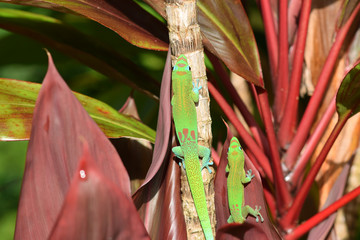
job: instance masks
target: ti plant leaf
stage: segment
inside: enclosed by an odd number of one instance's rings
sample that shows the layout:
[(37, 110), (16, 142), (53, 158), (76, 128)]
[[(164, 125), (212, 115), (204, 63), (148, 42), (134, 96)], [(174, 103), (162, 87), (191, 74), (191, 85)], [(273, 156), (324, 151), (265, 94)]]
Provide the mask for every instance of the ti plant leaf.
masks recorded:
[[(0, 140), (29, 140), (33, 113), (36, 101), (41, 84), (15, 80), (5, 79), (0, 79)], [(120, 113), (108, 105), (100, 101), (78, 93), (74, 93), (75, 95), (89, 114), (100, 127), (107, 137), (112, 138), (127, 137), (142, 138), (154, 142), (155, 140), (155, 132), (151, 129), (139, 121), (128, 116)]]
[(204, 40), (204, 44), (209, 50), (220, 58), (227, 66), (231, 71), (241, 76), (252, 83), (263, 88), (264, 88), (264, 84), (262, 80), (262, 71), (261, 69), (259, 55), (254, 35), (245, 11), (240, 1), (226, 0), (199, 0), (197, 4), (199, 11), (198, 15), (199, 23), (202, 32), (208, 41)]
[(54, 18), (19, 10), (2, 8), (0, 11), (0, 28), (24, 35), (42, 43), (46, 46), (53, 48), (70, 56), (88, 66), (112, 79), (120, 81), (156, 99), (159, 94), (159, 83), (151, 77), (143, 70), (127, 58), (123, 56), (110, 47), (106, 46), (97, 40)]
[(167, 51), (168, 47), (168, 38), (166, 26), (159, 21), (144, 10), (132, 0), (111, 1), (97, 0), (89, 0), (85, 1), (79, 0), (40, 0), (34, 1), (12, 0), (0, 0), (2, 2), (39, 7), (51, 9), (56, 11), (80, 14), (101, 24), (111, 29), (133, 45), (147, 49)]
[(341, 84), (338, 91), (336, 98), (336, 108), (340, 119), (345, 117), (350, 114), (351, 116), (354, 115), (360, 111), (360, 62), (358, 62), (346, 75)]
[(104, 174), (99, 168), (90, 154), (85, 143), (84, 152), (79, 162), (79, 166), (73, 177), (70, 186), (63, 203), (62, 208), (52, 229), (50, 239), (77, 239), (77, 240), (94, 238), (101, 239), (137, 239), (148, 240), (150, 239), (131, 199), (119, 188), (111, 181)]
[[(122, 239), (129, 239), (123, 236), (131, 229), (137, 229), (141, 236), (147, 235), (143, 226), (129, 228), (129, 223), (139, 226), (140, 220), (132, 203), (130, 194), (130, 179), (121, 159), (114, 147), (84, 109), (58, 73), (49, 54), (49, 67), (39, 94), (34, 112), (31, 133), (31, 137), (29, 142), (16, 222), (15, 239), (27, 239), (31, 240), (44, 239), (117, 239), (117, 235), (122, 236)], [(125, 214), (123, 210), (114, 210), (114, 205), (120, 208), (125, 205), (127, 217), (114, 217), (114, 214)], [(82, 233), (81, 238), (73, 234), (75, 229)], [(49, 238), (52, 229), (55, 237)], [(78, 225), (73, 225), (69, 218), (75, 221)], [(67, 228), (68, 224), (72, 225), (72, 230)], [(100, 197), (100, 195), (107, 196), (107, 198)], [(62, 232), (65, 227), (68, 231)], [(90, 230), (94, 225), (98, 226)], [(134, 216), (131, 220), (129, 216)]]

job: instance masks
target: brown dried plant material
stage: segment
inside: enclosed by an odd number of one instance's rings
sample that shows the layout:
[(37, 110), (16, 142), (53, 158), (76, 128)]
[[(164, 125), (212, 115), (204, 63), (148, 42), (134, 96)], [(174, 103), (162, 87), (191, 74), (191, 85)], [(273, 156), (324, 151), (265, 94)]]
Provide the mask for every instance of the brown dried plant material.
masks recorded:
[(323, 66), (333, 42), (335, 31), (336, 19), (335, 17), (338, 13), (340, 6), (340, 1), (334, 2), (331, 4), (326, 4), (326, 1), (322, 0), (313, 1), (309, 22), (306, 44), (304, 59), (305, 63), (304, 70), (304, 76), (302, 86), (300, 91), (302, 96), (303, 95), (307, 94), (311, 96)]
[[(336, 16), (341, 8), (341, 1), (335, 1), (331, 3), (326, 3), (326, 1), (314, 1), (313, 8), (310, 18), (305, 57), (305, 63), (306, 67), (304, 74), (303, 85), (309, 95), (316, 84), (322, 68), (335, 37)], [(319, 208), (324, 204), (334, 183), (341, 171), (345, 163), (350, 160), (358, 147), (360, 143), (360, 114), (349, 119), (330, 151), (325, 162), (322, 167), (317, 177), (317, 182), (319, 189)], [(317, 118), (314, 127), (327, 109), (341, 82), (351, 63), (346, 52), (348, 44), (340, 54), (336, 67), (333, 72), (332, 78), (322, 104), (318, 112)], [(335, 113), (332, 119), (313, 155), (311, 162), (313, 163), (320, 152), (338, 119)]]

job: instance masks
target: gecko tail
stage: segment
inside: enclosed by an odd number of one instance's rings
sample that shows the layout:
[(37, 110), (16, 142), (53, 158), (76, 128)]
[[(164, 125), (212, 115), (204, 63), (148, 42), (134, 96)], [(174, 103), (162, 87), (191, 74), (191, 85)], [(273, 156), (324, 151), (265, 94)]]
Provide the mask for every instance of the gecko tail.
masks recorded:
[(210, 229), (203, 229), (204, 231), (205, 239), (208, 240), (214, 240), (214, 238), (212, 232), (211, 226), (210, 225)]
[(185, 158), (186, 166), (186, 171), (189, 184), (192, 196), (193, 197), (195, 206), (206, 240), (213, 240), (214, 238), (212, 231), (212, 229), (208, 211), (205, 192), (202, 178), (200, 164), (197, 157), (195, 161), (191, 160), (190, 161)]

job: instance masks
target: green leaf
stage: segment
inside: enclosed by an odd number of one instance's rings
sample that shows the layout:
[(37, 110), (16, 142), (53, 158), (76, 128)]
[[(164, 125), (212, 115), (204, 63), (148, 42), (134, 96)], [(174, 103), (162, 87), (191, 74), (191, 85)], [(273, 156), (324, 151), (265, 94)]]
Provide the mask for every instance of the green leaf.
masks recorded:
[(339, 115), (339, 118), (343, 118), (349, 114), (354, 115), (360, 111), (360, 60), (346, 75), (341, 84), (338, 91), (336, 98), (336, 105), (337, 111)]
[(208, 41), (204, 41), (204, 45), (214, 54), (220, 58), (227, 66), (231, 71), (239, 75), (258, 86), (264, 88), (263, 80), (258, 50), (252, 29), (246, 14), (240, 0), (200, 0), (197, 2), (198, 10), (198, 19), (201, 30)]
[(111, 48), (70, 26), (63, 23), (56, 19), (38, 14), (31, 13), (24, 11), (4, 8), (0, 10), (0, 27), (10, 31), (25, 35), (45, 44), (47, 46), (58, 50), (76, 59), (112, 79), (118, 80), (131, 87), (143, 92), (156, 99), (159, 94), (159, 83), (151, 77), (142, 69), (128, 59), (124, 57)]
[(166, 26), (131, 0), (112, 1), (96, 0), (89, 0), (85, 1), (81, 0), (40, 0), (34, 1), (12, 0), (0, 0), (2, 2), (39, 7), (50, 9), (57, 11), (82, 15), (99, 23), (111, 29), (133, 45), (143, 48), (154, 50), (167, 51), (168, 49), (168, 35)]
[[(0, 79), (0, 140), (25, 140), (29, 139), (33, 112), (38, 94), (41, 84), (8, 79)], [(89, 114), (95, 121), (108, 138), (130, 137), (146, 139), (154, 143), (155, 139), (155, 132), (147, 126), (135, 119), (126, 115), (120, 113), (108, 105), (100, 101), (81, 94), (73, 92)]]

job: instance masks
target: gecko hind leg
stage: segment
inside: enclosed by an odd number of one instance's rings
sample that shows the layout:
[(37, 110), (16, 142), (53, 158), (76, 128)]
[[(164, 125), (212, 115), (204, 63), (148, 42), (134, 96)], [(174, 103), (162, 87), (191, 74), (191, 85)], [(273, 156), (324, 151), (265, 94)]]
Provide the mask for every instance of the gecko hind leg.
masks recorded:
[(261, 206), (255, 206), (255, 209), (252, 208), (248, 205), (246, 205), (242, 207), (242, 214), (244, 218), (246, 218), (248, 214), (249, 214), (255, 217), (256, 218), (256, 222), (259, 222), (259, 218), (258, 218), (259, 216), (262, 223), (264, 220), (260, 212), (261, 208)]
[(182, 160), (183, 161), (179, 162), (179, 166), (181, 167), (182, 166), (185, 170), (185, 164), (184, 155), (182, 150), (180, 146), (175, 146), (177, 147), (173, 147), (172, 150), (176, 157)]
[(231, 214), (227, 220), (228, 223), (233, 223), (234, 221), (233, 217), (232, 216)]
[(213, 162), (210, 162), (210, 156), (211, 152), (210, 149), (204, 146), (198, 145), (198, 148), (199, 156), (202, 157), (202, 162), (201, 171), (205, 166), (209, 172), (210, 173), (212, 173), (211, 168), (210, 170), (209, 165), (213, 165)]

